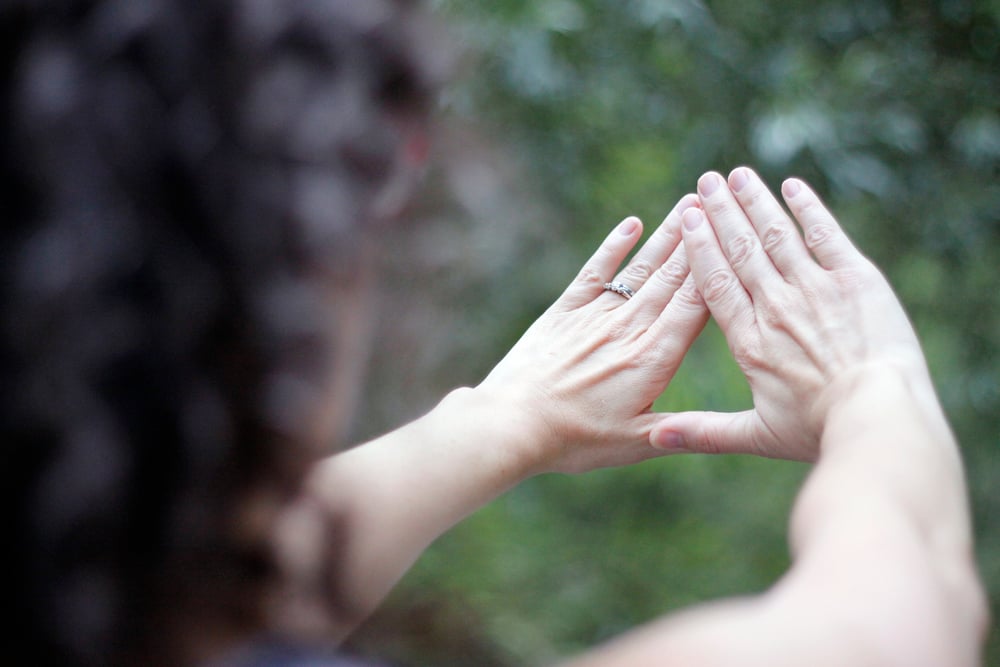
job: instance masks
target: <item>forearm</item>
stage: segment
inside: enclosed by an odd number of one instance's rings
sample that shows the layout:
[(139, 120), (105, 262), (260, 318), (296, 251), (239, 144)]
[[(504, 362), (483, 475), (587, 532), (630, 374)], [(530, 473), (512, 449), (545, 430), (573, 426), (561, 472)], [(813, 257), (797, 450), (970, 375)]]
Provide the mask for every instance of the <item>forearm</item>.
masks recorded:
[(972, 560), (971, 540), (962, 473), (956, 449), (934, 397), (890, 374), (873, 383), (855, 383), (849, 396), (831, 412), (824, 435), (822, 456), (798, 498), (792, 519), (793, 566), (781, 581), (763, 595), (712, 603), (654, 622), (572, 662), (572, 667), (601, 667), (605, 665), (716, 666), (842, 665), (975, 667), (986, 621), (982, 592)]
[[(684, 354), (707, 320), (707, 310), (688, 276), (686, 257), (680, 246), (679, 212), (694, 203), (694, 197), (685, 197), (633, 257), (634, 266), (620, 267), (641, 236), (641, 223), (629, 217), (614, 229), (564, 292), (476, 388), (454, 391), (426, 416), (390, 434), (320, 463), (307, 481), (304, 496), (277, 531), (278, 550), (290, 589), (276, 613), (293, 620), (314, 618), (317, 601), (305, 592), (319, 587), (311, 584), (325, 570), (329, 600), (336, 601), (334, 634), (343, 634), (372, 610), (419, 555), (435, 538), (473, 511), (528, 476), (542, 472), (576, 472), (635, 463), (661, 454), (649, 446), (650, 427), (658, 420), (648, 409), (669, 383)], [(627, 300), (603, 287), (617, 275), (627, 278), (636, 296)]]
[(967, 667), (976, 666), (986, 619), (984, 597), (972, 558), (972, 541), (962, 467), (956, 446), (933, 391), (917, 338), (885, 278), (850, 242), (835, 219), (806, 185), (795, 178), (784, 182), (781, 193), (804, 234), (797, 234), (779, 203), (751, 171), (739, 167), (724, 188), (718, 174), (707, 174), (699, 180), (700, 207), (684, 211), (683, 234), (695, 281), (751, 385), (755, 408), (738, 414), (687, 413), (664, 420), (652, 440), (665, 446), (676, 440), (692, 451), (750, 453), (818, 462), (796, 501), (791, 528), (793, 566), (777, 585), (761, 596), (706, 606), (650, 626), (584, 659), (585, 665), (832, 665)]
[(792, 516), (791, 534), (795, 565), (778, 589), (791, 607), (805, 607), (823, 598), (826, 615), (870, 640), (879, 655), (899, 657), (899, 651), (914, 651), (905, 659), (885, 664), (931, 664), (974, 665), (983, 623), (982, 594), (973, 560), (971, 530), (959, 452), (928, 384), (885, 370), (864, 375), (831, 407), (822, 438), (822, 451), (818, 464), (800, 494)]
[[(680, 245), (680, 214), (697, 200), (685, 196), (623, 268), (623, 264), (643, 234), (640, 220), (627, 217), (610, 233), (559, 298), (530, 328), (477, 388), (454, 391), (428, 415), (388, 435), (320, 463), (308, 481), (303, 500), (278, 532), (279, 554), (292, 582), (305, 580), (321, 568), (334, 573), (330, 597), (354, 612), (337, 625), (350, 626), (374, 608), (407, 568), (432, 541), (458, 521), (526, 477), (544, 471), (577, 472), (638, 462), (660, 454), (649, 446), (650, 427), (658, 420), (648, 409), (666, 387), (707, 318), (707, 310), (688, 275), (687, 257)], [(327, 548), (325, 559), (308, 556), (318, 553), (315, 525), (325, 523), (334, 534), (335, 547)], [(310, 616), (296, 600), (309, 585), (292, 585), (290, 617)], [(631, 299), (604, 288), (610, 280), (625, 280), (635, 295)]]
[(435, 539), (459, 521), (532, 473), (522, 441), (530, 437), (531, 426), (520, 421), (523, 416), (500, 407), (474, 389), (459, 389), (448, 395), (430, 413), (380, 438), (324, 460), (317, 465), (307, 484), (309, 498), (322, 508), (335, 533), (335, 553), (328, 555), (334, 560), (336, 581), (331, 583), (340, 609), (347, 611), (347, 617), (335, 619), (345, 632), (372, 611), (423, 551)]
[(929, 380), (910, 378), (889, 369), (875, 369), (843, 386), (831, 407), (823, 430), (820, 460), (799, 496), (792, 518), (791, 537), (793, 550), (799, 558), (820, 550), (812, 544), (836, 537), (847, 538), (856, 518), (864, 513), (866, 506), (883, 509), (878, 519), (903, 525), (932, 553), (947, 561), (957, 554), (968, 556), (971, 550), (971, 530), (960, 454), (937, 402), (929, 388)]

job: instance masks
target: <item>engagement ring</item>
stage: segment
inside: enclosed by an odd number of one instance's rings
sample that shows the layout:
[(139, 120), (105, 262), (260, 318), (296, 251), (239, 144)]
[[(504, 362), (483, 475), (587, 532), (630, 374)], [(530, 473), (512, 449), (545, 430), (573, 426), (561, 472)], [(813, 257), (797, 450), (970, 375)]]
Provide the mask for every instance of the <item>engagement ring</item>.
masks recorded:
[(634, 295), (634, 291), (626, 285), (620, 282), (609, 282), (604, 284), (603, 289), (614, 292), (628, 299), (632, 298)]

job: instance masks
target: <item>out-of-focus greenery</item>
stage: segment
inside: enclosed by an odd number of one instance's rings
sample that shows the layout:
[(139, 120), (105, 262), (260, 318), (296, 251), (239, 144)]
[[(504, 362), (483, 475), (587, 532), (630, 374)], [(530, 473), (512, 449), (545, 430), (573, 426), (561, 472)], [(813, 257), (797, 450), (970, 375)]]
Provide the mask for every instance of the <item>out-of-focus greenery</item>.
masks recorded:
[[(444, 95), (442, 123), (476, 124), (517, 166), (535, 207), (522, 214), (522, 248), (476, 286), (485, 306), (472, 302), (476, 325), (460, 364), (436, 371), (441, 383), (473, 382), (561, 288), (552, 273), (569, 280), (567, 257), (579, 265), (617, 219), (635, 212), (652, 227), (703, 171), (751, 164), (775, 187), (786, 174), (802, 175), (819, 190), (861, 248), (881, 266), (896, 288), (922, 338), (939, 390), (967, 458), (979, 562), (997, 616), (1000, 612), (1000, 167), (1000, 4), (995, 0), (886, 1), (795, 0), (761, 3), (737, 0), (437, 0), (434, 5), (471, 61)], [(804, 467), (748, 458), (672, 457), (625, 469), (533, 480), (481, 511), (431, 548), (357, 643), (409, 664), (534, 665), (583, 648), (671, 609), (713, 598), (763, 590), (787, 567), (784, 524)], [(710, 326), (657, 408), (747, 408), (750, 398), (717, 330)], [(471, 265), (498, 260), (482, 241), (459, 251)], [(993, 633), (986, 664), (1000, 664), (1000, 639)]]

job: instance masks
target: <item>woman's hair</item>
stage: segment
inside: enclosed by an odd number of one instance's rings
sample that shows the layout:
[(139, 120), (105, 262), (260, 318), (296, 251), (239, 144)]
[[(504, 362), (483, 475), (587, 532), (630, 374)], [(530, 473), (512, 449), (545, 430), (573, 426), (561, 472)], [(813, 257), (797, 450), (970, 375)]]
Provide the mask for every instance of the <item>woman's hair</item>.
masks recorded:
[(256, 629), (261, 621), (261, 598), (276, 572), (266, 532), (270, 519), (295, 489), (312, 451), (298, 408), (323, 389), (338, 360), (331, 357), (330, 328), (350, 313), (332, 312), (326, 286), (352, 280), (361, 241), (379, 221), (372, 211), (400, 153), (401, 127), (423, 116), (436, 75), (413, 1), (392, 0), (10, 0), (0, 5), (0, 230), (0, 394), (4, 527), (12, 532), (12, 565), (3, 569), (13, 618), (7, 652), (41, 665), (109, 664), (151, 647), (175, 611), (219, 619), (235, 630)]

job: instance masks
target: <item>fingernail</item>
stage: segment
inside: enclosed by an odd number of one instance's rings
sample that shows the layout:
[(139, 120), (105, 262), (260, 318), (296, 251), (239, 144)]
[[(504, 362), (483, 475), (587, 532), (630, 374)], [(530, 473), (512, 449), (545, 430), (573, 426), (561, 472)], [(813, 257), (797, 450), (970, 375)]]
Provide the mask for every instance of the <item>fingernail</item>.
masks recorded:
[(709, 197), (717, 190), (721, 183), (721, 179), (716, 173), (707, 173), (700, 178), (698, 182), (698, 189), (700, 194), (704, 197)]
[(637, 229), (639, 222), (637, 218), (633, 217), (627, 217), (619, 226), (619, 232), (625, 236), (630, 236)]
[(801, 190), (801, 185), (796, 179), (787, 179), (782, 186), (782, 193), (787, 198), (794, 198)]
[(686, 210), (690, 208), (698, 205), (699, 201), (697, 195), (693, 194), (686, 194), (680, 201), (679, 212), (682, 213)]
[(655, 447), (660, 449), (677, 451), (684, 450), (684, 439), (682, 435), (674, 431), (666, 430), (654, 433), (650, 443)]
[(693, 230), (699, 226), (705, 218), (700, 208), (692, 207), (684, 211), (682, 218), (685, 228), (689, 230)]
[(745, 187), (749, 180), (748, 169), (740, 167), (733, 171), (730, 176), (729, 183), (731, 188), (734, 193), (738, 193)]

